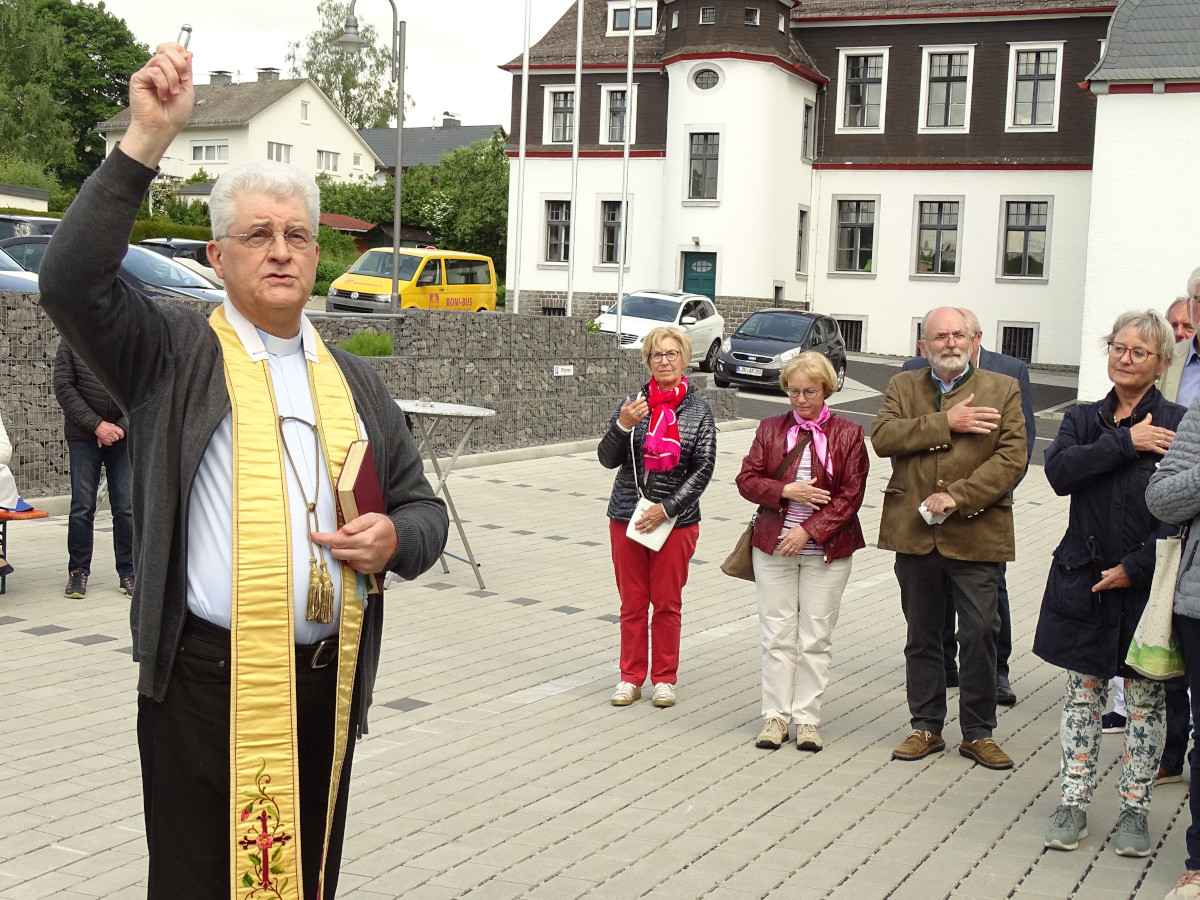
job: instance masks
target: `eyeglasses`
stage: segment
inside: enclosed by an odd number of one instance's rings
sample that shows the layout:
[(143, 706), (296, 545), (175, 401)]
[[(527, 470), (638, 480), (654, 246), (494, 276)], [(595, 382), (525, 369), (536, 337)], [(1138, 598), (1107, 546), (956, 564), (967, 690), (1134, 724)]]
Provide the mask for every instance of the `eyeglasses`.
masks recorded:
[(925, 340), (931, 343), (937, 343), (944, 344), (952, 342), (958, 344), (967, 342), (969, 337), (966, 333), (955, 332), (953, 333), (941, 333), (925, 338)]
[(315, 241), (315, 237), (311, 231), (302, 227), (296, 227), (280, 232), (273, 232), (270, 228), (263, 226), (258, 226), (250, 229), (245, 233), (239, 234), (226, 234), (225, 238), (235, 238), (239, 240), (245, 245), (253, 249), (262, 249), (273, 243), (275, 237), (281, 235), (290, 248), (298, 250), (307, 250)]
[(664, 361), (670, 362), (674, 362), (680, 358), (682, 354), (680, 350), (669, 350), (671, 351), (654, 352), (649, 355), (649, 358), (652, 363), (660, 363)]
[(815, 388), (801, 389), (789, 388), (785, 391), (791, 399), (797, 399), (801, 396), (809, 400), (815, 399), (822, 390)]
[(1159, 354), (1139, 348), (1132, 348), (1120, 343), (1112, 342), (1108, 342), (1107, 345), (1109, 356), (1114, 359), (1120, 359), (1128, 352), (1131, 359), (1134, 363), (1144, 363), (1149, 356), (1158, 356)]

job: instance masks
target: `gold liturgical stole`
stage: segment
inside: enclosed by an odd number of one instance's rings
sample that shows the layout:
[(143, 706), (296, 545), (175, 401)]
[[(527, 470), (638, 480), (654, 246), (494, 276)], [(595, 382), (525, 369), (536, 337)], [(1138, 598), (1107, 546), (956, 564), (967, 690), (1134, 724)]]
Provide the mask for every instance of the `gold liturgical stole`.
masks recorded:
[[(230, 762), (231, 900), (304, 900), (301, 840), (322, 840), (321, 897), (328, 837), (349, 735), (350, 706), (364, 606), (357, 592), (357, 572), (341, 563), (342, 600), (338, 634), (337, 693), (332, 767), (324, 835), (300, 835), (299, 817), (293, 580), (297, 572), (307, 578), (307, 566), (292, 557), (286, 460), (268, 361), (254, 362), (219, 306), (209, 320), (222, 345), (227, 386), (232, 408), (233, 470)], [(360, 438), (352, 395), (336, 362), (318, 337), (316, 362), (307, 364), (317, 428), (331, 486), (336, 484), (348, 447)]]

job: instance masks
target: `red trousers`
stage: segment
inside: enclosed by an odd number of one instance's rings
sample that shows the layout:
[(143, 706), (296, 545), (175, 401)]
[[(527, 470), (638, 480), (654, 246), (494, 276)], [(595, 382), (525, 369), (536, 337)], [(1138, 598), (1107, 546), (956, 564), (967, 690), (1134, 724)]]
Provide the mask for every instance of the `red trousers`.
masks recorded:
[[(620, 618), (621, 647), (620, 656), (621, 680), (640, 686), (644, 683), (651, 657), (651, 682), (675, 684), (677, 679), (681, 624), (681, 595), (688, 576), (689, 563), (694, 553), (698, 537), (698, 524), (674, 528), (660, 551), (652, 551), (626, 536), (627, 523), (610, 520), (610, 539), (617, 586), (621, 601)], [(653, 609), (652, 634), (649, 614), (651, 605)]]

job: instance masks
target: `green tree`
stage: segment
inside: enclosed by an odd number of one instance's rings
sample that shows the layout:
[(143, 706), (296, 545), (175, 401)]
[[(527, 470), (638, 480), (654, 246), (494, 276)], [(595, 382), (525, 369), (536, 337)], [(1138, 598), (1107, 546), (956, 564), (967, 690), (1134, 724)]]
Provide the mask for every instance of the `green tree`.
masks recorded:
[(337, 181), (327, 174), (319, 174), (316, 179), (320, 190), (322, 212), (351, 216), (375, 224), (391, 222), (393, 218), (394, 194), (394, 182), (389, 176), (382, 185), (365, 176), (347, 181)]
[(0, 182), (16, 185), (43, 189), (53, 192), (59, 190), (60, 186), (53, 173), (49, 171), (47, 167), (10, 154), (2, 154), (0, 158)]
[(41, 166), (66, 166), (72, 158), (70, 127), (56, 101), (52, 86), (65, 72), (65, 61), (62, 56), (63, 33), (59, 25), (37, 14), (34, 0), (0, 0), (0, 145), (6, 153)]
[[(452, 151), (441, 158), (429, 182), (429, 190), (421, 201), (418, 223), (408, 219), (410, 224), (421, 224), (433, 234), (439, 247), (479, 253), (492, 257), (499, 277), (503, 279), (506, 254), (509, 167), (505, 149), (506, 138), (498, 131), (489, 138)], [(409, 189), (409, 174), (405, 173), (404, 188)]]
[(95, 5), (67, 0), (37, 0), (37, 15), (46, 23), (58, 26), (61, 40), (55, 51), (65, 67), (48, 85), (69, 127), (74, 148), (71, 158), (59, 167), (63, 180), (77, 185), (103, 161), (105, 147), (103, 139), (92, 130), (96, 125), (114, 115), (127, 105), (129, 78), (151, 57), (148, 49), (137, 42), (124, 20), (108, 12), (102, 0)]
[(320, 0), (318, 7), (320, 22), (318, 29), (307, 36), (302, 50), (300, 42), (291, 42), (286, 57), (292, 77), (308, 77), (314, 81), (356, 130), (386, 126), (396, 111), (395, 94), (390, 79), (392, 54), (389, 42), (383, 43), (375, 26), (360, 23), (360, 35), (366, 43), (358, 54), (347, 53), (331, 43), (342, 35), (349, 4), (338, 0)]

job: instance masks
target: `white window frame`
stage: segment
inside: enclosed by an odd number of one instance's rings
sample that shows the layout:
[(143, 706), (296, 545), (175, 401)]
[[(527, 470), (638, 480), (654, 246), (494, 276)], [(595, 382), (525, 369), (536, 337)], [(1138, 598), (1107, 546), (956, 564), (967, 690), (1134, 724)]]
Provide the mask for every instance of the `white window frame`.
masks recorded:
[(353, 169), (362, 169), (362, 153), (354, 153), (352, 156)]
[(277, 142), (268, 141), (267, 159), (286, 163), (290, 163), (291, 151), (294, 145)]
[[(618, 146), (623, 146), (624, 141), (614, 141), (609, 139), (608, 121), (610, 96), (613, 91), (624, 92), (626, 88), (626, 83), (622, 82), (618, 84), (606, 84), (600, 85), (601, 93), (599, 143), (603, 145)], [(636, 129), (637, 117), (637, 105), (638, 85), (635, 81), (633, 85), (632, 98), (627, 98), (626, 109), (626, 126), (629, 130), (630, 146), (636, 145), (637, 133)]]
[[(542, 144), (568, 146), (573, 142), (571, 140), (561, 141), (553, 141), (553, 94), (558, 93), (569, 93), (574, 95), (575, 90), (573, 84), (544, 85), (543, 121)], [(579, 105), (577, 97), (573, 97), (572, 129), (579, 128)]]
[(324, 172), (335, 174), (339, 173), (340, 153), (341, 152), (317, 149), (317, 168), (318, 172)]
[(786, 33), (786, 14), (780, 13), (778, 17), (778, 31), (781, 33)]
[[(657, 0), (636, 0), (633, 25), (635, 37), (652, 35), (656, 32), (658, 24), (657, 13), (658, 5)], [(608, 5), (606, 37), (628, 37), (628, 29), (615, 30), (615, 12), (619, 10), (628, 11), (630, 6), (628, 0), (609, 0)], [(647, 28), (637, 28), (637, 12), (648, 8), (651, 12), (651, 26)]]
[[(1061, 98), (1065, 41), (1037, 41), (1035, 42), (1010, 42), (1005, 111), (1005, 131), (1023, 133), (1049, 133), (1058, 132)], [(1052, 120), (1049, 125), (1017, 125), (1013, 123), (1017, 76), (1017, 64), (1018, 52), (1053, 50), (1057, 51)]]
[[(910, 280), (921, 281), (957, 282), (961, 279), (963, 258), (963, 227), (965, 207), (965, 195), (918, 195), (913, 197), (913, 214), (909, 271)], [(958, 203), (958, 217), (956, 229), (956, 241), (955, 270), (953, 274), (930, 272), (921, 273), (917, 271), (920, 232), (921, 228), (920, 211), (922, 202)]]
[(310, 113), (310, 102), (306, 100), (300, 100), (300, 121), (304, 124), (311, 124)]
[(1014, 328), (1032, 329), (1033, 333), (1031, 352), (1031, 363), (1037, 363), (1039, 359), (1040, 323), (1033, 321), (999, 320), (996, 327), (995, 335), (990, 341), (995, 348), (995, 353), (1000, 353), (1003, 342), (1003, 329), (1007, 327)]
[[(717, 7), (715, 6), (701, 6), (699, 12), (699, 25), (712, 25), (716, 24), (716, 15)], [(711, 19), (706, 21), (706, 12), (711, 12)]]
[[(221, 164), (229, 162), (229, 143), (227, 139), (210, 139), (206, 140), (191, 140), (192, 155), (189, 161), (194, 164), (199, 163)], [(196, 159), (196, 150), (200, 150), (201, 158)], [(211, 148), (213, 156), (209, 159), (208, 152)], [(222, 159), (222, 150), (225, 155)]]
[[(885, 134), (890, 46), (862, 47), (839, 48), (837, 88), (838, 93), (835, 116), (835, 134)], [(844, 126), (844, 109), (846, 94), (846, 80), (847, 58), (851, 56), (876, 56), (882, 56), (882, 69), (879, 122), (878, 126)]]
[[(811, 251), (813, 219), (809, 205), (800, 204), (798, 208), (795, 232), (797, 236), (797, 251), (796, 256), (797, 266), (795, 274), (799, 278), (807, 277), (808, 272), (811, 262)], [(803, 222), (803, 230), (800, 229)]]
[[(973, 87), (975, 44), (962, 44), (960, 45), (922, 45), (922, 64), (917, 125), (917, 133), (956, 134), (970, 134)], [(967, 58), (966, 95), (964, 114), (964, 124), (960, 126), (931, 126), (927, 124), (927, 107), (929, 96), (931, 57), (934, 55), (966, 53)]]
[[(1049, 284), (1052, 259), (1052, 248), (1054, 213), (1054, 195), (1001, 195), (999, 199), (996, 265), (996, 282), (1017, 284)], [(1045, 254), (1042, 276), (1004, 275), (1007, 231), (1007, 209), (1010, 202), (1024, 202), (1047, 203), (1047, 217), (1045, 231)]]
[[(621, 203), (621, 193), (603, 193), (596, 195), (596, 233), (593, 242), (594, 250), (593, 271), (615, 272), (618, 266), (616, 262), (603, 262), (604, 203)], [(634, 218), (633, 213), (634, 197), (631, 193), (627, 198), (625, 209), (625, 221), (620, 222), (625, 246), (625, 256), (623, 270), (628, 272), (630, 268), (630, 258), (632, 251), (628, 227)], [(576, 232), (577, 240), (579, 233), (578, 228)]]
[(677, 10), (672, 11), (671, 28), (674, 29), (678, 28), (679, 24), (679, 11)]
[[(723, 157), (727, 158), (726, 132), (724, 125), (700, 123), (684, 125), (683, 129), (685, 137), (685, 145), (688, 151), (682, 173), (682, 206), (720, 206), (728, 174), (722, 174), (721, 161)], [(691, 136), (697, 133), (715, 133), (718, 137), (718, 166), (716, 198), (690, 198), (691, 148)]]
[[(578, 227), (572, 235), (571, 223), (574, 219), (576, 212), (569, 193), (542, 194), (540, 198), (541, 236), (540, 248), (538, 252), (538, 268), (565, 269), (569, 266), (569, 254), (574, 249), (570, 243), (573, 239), (576, 245), (581, 238)], [(556, 260), (552, 261), (547, 259), (549, 228), (549, 211), (548, 204), (552, 202), (560, 202), (565, 203), (570, 207), (565, 236), (568, 252), (568, 259), (560, 261)]]
[[(881, 195), (877, 194), (836, 194), (832, 196), (828, 267), (828, 277), (868, 279), (877, 277), (878, 272), (878, 256), (880, 249)], [(872, 265), (870, 271), (856, 270), (838, 270), (837, 265), (838, 239), (840, 231), (839, 203), (845, 201), (874, 201), (874, 216), (872, 224)]]
[(761, 21), (761, 10), (757, 7), (744, 7), (743, 24), (747, 26), (759, 26)]

